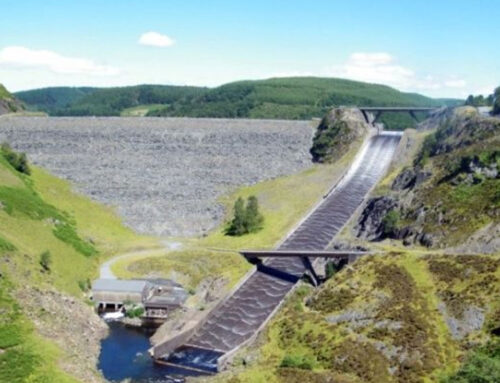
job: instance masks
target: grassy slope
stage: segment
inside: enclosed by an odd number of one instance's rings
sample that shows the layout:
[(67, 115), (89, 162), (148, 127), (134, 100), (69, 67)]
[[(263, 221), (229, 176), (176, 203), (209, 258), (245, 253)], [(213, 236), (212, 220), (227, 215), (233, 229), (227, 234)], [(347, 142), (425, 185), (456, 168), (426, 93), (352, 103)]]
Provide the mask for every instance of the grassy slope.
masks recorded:
[[(331, 381), (346, 382), (430, 382), (450, 373), (458, 367), (458, 360), (472, 343), (485, 343), (490, 336), (487, 331), (498, 324), (500, 259), (483, 256), (430, 256), (407, 254), (393, 255), (359, 260), (352, 268), (344, 269), (318, 290), (312, 291), (307, 287), (300, 288), (289, 299), (285, 307), (273, 320), (261, 338), (259, 350), (246, 349), (240, 356), (254, 355), (257, 359), (247, 367), (236, 367), (235, 372), (218, 377), (219, 381), (246, 382), (326, 382)], [(458, 318), (470, 304), (485, 308), (486, 316), (485, 324), (481, 330), (473, 331), (462, 340), (452, 339), (438, 307), (439, 302), (446, 302), (449, 311), (454, 306)], [(326, 317), (355, 312), (365, 312), (363, 320), (328, 323)], [(383, 323), (399, 323), (400, 329), (384, 329)], [(398, 350), (392, 358), (379, 350), (390, 351), (394, 347)], [(397, 359), (406, 354), (405, 363)], [(281, 367), (285, 359), (290, 367)], [(447, 263), (447, 268), (439, 267), (441, 263)]]
[[(35, 167), (32, 176), (28, 177), (16, 171), (0, 156), (0, 198), (3, 207), (0, 211), (0, 304), (2, 313), (0, 321), (0, 381), (11, 382), (39, 381), (44, 382), (71, 382), (75, 380), (61, 372), (57, 366), (61, 353), (53, 343), (37, 335), (32, 325), (23, 314), (12, 296), (15, 290), (28, 285), (44, 290), (50, 290), (54, 288), (83, 300), (83, 294), (77, 282), (96, 277), (99, 263), (110, 254), (132, 248), (157, 246), (155, 239), (139, 237), (124, 227), (110, 209), (106, 209), (84, 197), (72, 193), (68, 184)], [(75, 229), (70, 236), (55, 236), (55, 219), (67, 222)], [(51, 273), (43, 272), (39, 263), (39, 255), (48, 249), (52, 255)], [(89, 243), (100, 252), (92, 255), (82, 253), (80, 248), (73, 246), (75, 241)]]
[(223, 227), (214, 231), (204, 238), (184, 240), (184, 250), (171, 252), (164, 256), (127, 258), (116, 262), (112, 268), (117, 275), (124, 277), (134, 277), (146, 275), (153, 269), (158, 275), (174, 276), (193, 289), (204, 277), (222, 275), (230, 281), (229, 285), (235, 284), (250, 267), (236, 251), (247, 248), (272, 248), (282, 239), (328, 190), (335, 179), (341, 175), (353, 158), (360, 146), (356, 146), (337, 163), (329, 165), (316, 165), (310, 169), (298, 174), (267, 181), (237, 190), (233, 193), (224, 197), (220, 201), (226, 208), (227, 213), (226, 222), (230, 219), (233, 204), (238, 196), (247, 197), (251, 195), (257, 196), (265, 221), (264, 228), (260, 232), (239, 237), (224, 236)]

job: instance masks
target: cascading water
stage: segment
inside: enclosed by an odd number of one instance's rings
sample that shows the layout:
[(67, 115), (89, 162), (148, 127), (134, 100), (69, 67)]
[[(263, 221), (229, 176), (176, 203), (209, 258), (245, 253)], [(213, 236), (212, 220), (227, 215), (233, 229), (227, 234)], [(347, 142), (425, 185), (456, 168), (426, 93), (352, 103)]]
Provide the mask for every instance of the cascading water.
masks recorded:
[[(252, 337), (273, 313), (280, 303), (305, 271), (305, 267), (301, 259), (297, 258), (273, 258), (265, 262), (266, 273), (258, 269), (220, 308), (210, 313), (206, 322), (188, 341), (186, 345), (169, 357), (168, 361), (177, 365), (209, 371), (216, 371), (218, 357), (234, 349)], [(386, 171), (401, 137), (401, 133), (385, 132), (371, 138), (359, 155), (344, 178), (324, 200), (283, 243), (278, 249), (303, 250), (324, 250), (362, 202), (369, 191)], [(289, 278), (280, 278), (279, 273), (288, 274)], [(277, 270), (274, 276), (267, 270)], [(205, 350), (213, 350), (212, 354)]]

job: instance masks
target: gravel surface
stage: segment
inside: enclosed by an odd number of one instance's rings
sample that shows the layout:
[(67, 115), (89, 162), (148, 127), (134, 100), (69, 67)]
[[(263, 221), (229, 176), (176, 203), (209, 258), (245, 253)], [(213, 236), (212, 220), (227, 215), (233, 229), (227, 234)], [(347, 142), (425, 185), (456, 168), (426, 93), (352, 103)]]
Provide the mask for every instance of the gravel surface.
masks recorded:
[(17, 150), (27, 152), (31, 161), (46, 168), (56, 175), (72, 181), (78, 190), (98, 201), (116, 207), (126, 223), (141, 233), (178, 236), (198, 235), (217, 226), (223, 218), (223, 208), (217, 202), (217, 198), (240, 185), (248, 185), (267, 179), (294, 173), (312, 166), (309, 151), (315, 126), (309, 121), (165, 118), (88, 118), (6, 117), (0, 118), (0, 141), (8, 141)]

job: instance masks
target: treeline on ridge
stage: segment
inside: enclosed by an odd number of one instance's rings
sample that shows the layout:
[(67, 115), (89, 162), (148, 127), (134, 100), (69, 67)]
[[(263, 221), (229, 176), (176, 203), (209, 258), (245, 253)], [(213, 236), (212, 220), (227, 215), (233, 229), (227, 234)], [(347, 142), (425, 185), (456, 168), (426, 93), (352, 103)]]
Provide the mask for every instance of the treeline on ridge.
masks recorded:
[[(33, 109), (46, 112), (51, 115), (84, 116), (118, 116), (125, 109), (143, 105), (150, 105), (148, 116), (191, 117), (237, 118), (294, 119), (307, 119), (323, 116), (330, 108), (339, 106), (438, 106), (463, 103), (459, 100), (433, 99), (418, 94), (402, 92), (387, 86), (333, 78), (293, 77), (291, 78), (274, 78), (265, 80), (233, 82), (214, 88), (179, 86), (145, 85), (116, 88), (49, 88), (20, 92), (15, 95)], [(392, 127), (404, 128), (415, 125), (409, 116), (386, 114), (381, 121)]]

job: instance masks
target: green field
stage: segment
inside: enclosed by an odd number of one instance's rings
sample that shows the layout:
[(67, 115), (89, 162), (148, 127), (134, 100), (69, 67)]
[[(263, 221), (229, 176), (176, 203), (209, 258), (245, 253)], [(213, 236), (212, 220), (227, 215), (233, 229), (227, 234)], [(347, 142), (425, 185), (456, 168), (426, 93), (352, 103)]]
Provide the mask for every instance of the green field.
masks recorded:
[(144, 105), (139, 105), (137, 106), (124, 109), (120, 112), (120, 116), (125, 117), (141, 117), (145, 116), (149, 113), (155, 113), (156, 111), (161, 109), (165, 107), (165, 105), (161, 104), (142, 104)]

